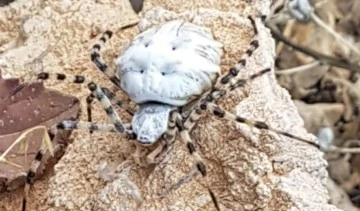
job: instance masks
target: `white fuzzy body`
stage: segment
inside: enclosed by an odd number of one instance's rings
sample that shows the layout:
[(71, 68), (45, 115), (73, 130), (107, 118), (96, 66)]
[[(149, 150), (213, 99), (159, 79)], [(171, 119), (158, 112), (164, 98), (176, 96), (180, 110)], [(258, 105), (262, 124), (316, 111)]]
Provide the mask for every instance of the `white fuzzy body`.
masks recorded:
[[(220, 72), (220, 63), (222, 51), (222, 45), (213, 39), (211, 32), (205, 28), (178, 20), (169, 22), (147, 30), (136, 36), (130, 45), (116, 61), (117, 69), (117, 73), (121, 81), (121, 87), (135, 103), (140, 104), (140, 109), (136, 115), (137, 119), (148, 119), (145, 121), (132, 121), (132, 127), (141, 133), (141, 131), (149, 131), (149, 121), (157, 119), (153, 117), (140, 117), (149, 113), (141, 111), (141, 104), (150, 103), (165, 104), (175, 106), (182, 106), (197, 98), (205, 91), (210, 88)], [(157, 129), (168, 125), (168, 118), (161, 123), (157, 120), (153, 124), (153, 131), (161, 131)], [(137, 134), (140, 142), (154, 142), (157, 140), (140, 139), (145, 134)], [(157, 115), (164, 116), (168, 116), (170, 110), (164, 109)], [(153, 134), (152, 138), (159, 137), (163, 134)], [(146, 126), (146, 130), (140, 129)]]
[(121, 82), (121, 87), (130, 97), (135, 103), (139, 104), (150, 101), (154, 101), (177, 106), (181, 106), (186, 104), (195, 97), (197, 97), (210, 87), (220, 70), (220, 62), (222, 45), (214, 40), (210, 31), (190, 23), (185, 23), (182, 21), (173, 21), (150, 29), (142, 33), (135, 37), (132, 43), (116, 61), (117, 69)]

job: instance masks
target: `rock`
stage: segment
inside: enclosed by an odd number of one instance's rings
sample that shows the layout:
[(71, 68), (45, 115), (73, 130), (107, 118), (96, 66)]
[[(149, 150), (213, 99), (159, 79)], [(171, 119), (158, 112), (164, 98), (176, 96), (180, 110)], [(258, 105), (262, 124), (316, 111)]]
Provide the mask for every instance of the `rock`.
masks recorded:
[[(67, 152), (55, 167), (54, 173), (51, 178), (36, 182), (29, 198), (29, 210), (211, 210), (215, 209), (206, 188), (206, 183), (214, 191), (222, 210), (338, 210), (328, 203), (326, 162), (322, 159), (322, 153), (310, 145), (266, 131), (235, 124), (209, 115), (204, 115), (191, 133), (193, 139), (208, 169), (207, 181), (198, 176), (163, 198), (157, 197), (167, 188), (176, 183), (194, 170), (193, 161), (179, 137), (158, 165), (139, 166), (130, 156), (134, 151), (133, 144), (113, 134), (95, 132), (90, 139), (88, 131), (80, 131), (73, 134), (74, 142), (68, 147)], [(88, 76), (101, 85), (111, 85), (90, 61), (90, 49), (100, 32), (109, 29), (114, 31), (114, 36), (106, 46), (103, 55), (110, 67), (114, 69), (113, 60), (117, 55), (139, 31), (137, 26), (122, 32), (115, 30), (122, 26), (133, 23), (138, 20), (128, 1), (101, 0), (96, 2), (90, 1), (47, 1), (42, 3), (36, 0), (30, 2), (19, 0), (11, 5), (0, 9), (0, 26), (3, 30), (0, 34), (0, 44), (8, 43), (16, 36), (22, 18), (28, 17), (23, 26), (26, 39), (23, 46), (17, 46), (7, 50), (0, 55), (0, 65), (4, 72), (13, 75), (22, 75), (30, 71), (23, 66), (50, 47), (48, 55), (44, 57), (44, 71), (57, 71)], [(251, 25), (246, 16), (251, 15), (259, 17), (269, 13), (270, 0), (238, 1), (197, 1), (193, 3), (181, 1), (146, 0), (141, 14), (140, 30), (161, 22), (181, 18), (210, 28), (218, 41), (224, 44), (224, 54), (221, 64), (223, 72), (236, 63), (245, 52), (253, 36)], [(245, 117), (264, 121), (274, 127), (305, 138), (314, 139), (304, 128), (304, 124), (287, 92), (278, 86), (273, 71), (251, 82), (242, 89), (234, 91), (219, 102), (222, 107)], [(260, 47), (247, 62), (247, 67), (239, 73), (244, 78), (265, 68), (273, 67), (274, 41), (259, 19), (257, 19)], [(0, 197), (1, 210), (11, 210), (18, 209), (20, 202), (19, 192)], [(86, 87), (71, 85), (51, 84), (65, 92), (74, 93), (83, 100), (88, 93)], [(94, 103), (93, 120), (97, 122), (106, 122), (106, 115), (98, 103)], [(123, 111), (119, 115), (128, 123), (131, 119)], [(117, 168), (117, 173), (108, 173)]]

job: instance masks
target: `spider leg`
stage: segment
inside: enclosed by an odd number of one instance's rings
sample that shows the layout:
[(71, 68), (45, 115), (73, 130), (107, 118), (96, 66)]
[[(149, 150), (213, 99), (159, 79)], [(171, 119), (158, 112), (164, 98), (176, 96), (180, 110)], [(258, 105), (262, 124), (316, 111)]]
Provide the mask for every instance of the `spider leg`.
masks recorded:
[(224, 110), (214, 103), (203, 101), (200, 105), (201, 110), (206, 110), (217, 117), (226, 119), (228, 120), (246, 124), (246, 125), (260, 129), (264, 129), (275, 132), (275, 133), (307, 143), (316, 147), (319, 148), (317, 144), (312, 141), (308, 140), (305, 139), (275, 128), (273, 128), (264, 122), (260, 121), (250, 120), (232, 113)]
[[(180, 134), (182, 140), (186, 146), (189, 152), (189, 153), (193, 158), (197, 169), (201, 174), (205, 180), (207, 188), (215, 207), (218, 211), (220, 211), (220, 208), (217, 200), (214, 193), (212, 191), (207, 183), (207, 172), (205, 164), (204, 165), (203, 160), (199, 154), (196, 150), (195, 146), (189, 134), (189, 132), (184, 125), (182, 117), (180, 113), (176, 112), (174, 112), (174, 114), (176, 118), (176, 124), (175, 124)], [(182, 180), (178, 183), (174, 185), (171, 189), (177, 188), (187, 181), (189, 179), (186, 179)]]
[(30, 168), (27, 173), (26, 176), (26, 181), (24, 189), (24, 193), (22, 203), (22, 211), (26, 211), (27, 200), (29, 191), (31, 186), (34, 182), (34, 179), (36, 175), (36, 172), (40, 165), (43, 157), (46, 151), (46, 148), (42, 146), (40, 150), (37, 153), (35, 157), (35, 160), (31, 163)]
[(115, 85), (119, 88), (120, 88), (120, 81), (118, 77), (112, 72), (108, 69), (108, 66), (102, 58), (101, 59), (100, 53), (101, 47), (104, 46), (107, 41), (107, 40), (111, 38), (113, 33), (110, 31), (108, 30), (103, 33), (103, 34), (96, 44), (93, 45), (91, 55), (91, 59), (92, 61), (103, 74)]
[[(119, 132), (113, 124), (107, 124), (91, 122), (65, 120), (55, 125), (57, 129), (66, 130), (87, 130), (96, 131), (107, 132), (118, 133), (121, 135), (125, 135), (123, 134), (125, 133), (120, 133)], [(133, 135), (133, 134), (130, 129), (127, 129), (131, 126), (130, 125), (126, 126), (125, 124), (126, 129), (127, 128), (125, 136), (126, 135), (128, 136)]]
[(176, 112), (172, 112), (168, 124), (168, 128), (164, 135), (164, 137), (168, 145), (169, 145), (174, 142), (175, 138), (176, 138), (176, 134), (178, 130), (177, 126), (176, 125), (176, 121), (177, 117)]
[(172, 113), (169, 119), (168, 125), (168, 129), (167, 130), (163, 136), (164, 140), (161, 140), (161, 143), (159, 143), (158, 147), (147, 155), (146, 158), (148, 163), (158, 163), (156, 159), (156, 157), (158, 157), (165, 147), (168, 151), (168, 147), (174, 142), (176, 135), (177, 129), (175, 121), (175, 115), (172, 115), (175, 113)]
[(135, 112), (129, 105), (123, 102), (123, 100), (117, 99), (117, 96), (109, 89), (105, 87), (101, 87), (101, 88), (104, 93), (109, 99), (111, 102), (111, 104), (123, 109), (124, 110), (130, 115), (133, 116)]
[[(91, 105), (95, 97), (92, 93), (88, 95), (86, 99), (87, 113), (88, 122), (92, 122), (92, 109)], [(90, 129), (89, 131), (91, 135), (93, 132), (94, 131)]]
[(206, 100), (209, 101), (209, 100), (212, 102), (219, 99), (228, 93), (238, 88), (243, 87), (249, 82), (261, 76), (266, 73), (271, 71), (271, 69), (270, 68), (266, 68), (256, 73), (251, 75), (246, 79), (237, 79), (232, 82), (227, 88), (227, 89), (216, 90), (212, 90), (212, 91)]
[(201, 99), (194, 107), (189, 116), (186, 120), (184, 124), (187, 130), (191, 131), (191, 130), (194, 126), (200, 117), (203, 111), (204, 110), (200, 108), (200, 102), (204, 101), (208, 102), (212, 102), (219, 99), (224, 96), (228, 92), (233, 90), (237, 88), (243, 87), (249, 82), (259, 77), (268, 72), (272, 69), (267, 68), (260, 71), (259, 72), (249, 76), (247, 79), (238, 79), (233, 85), (229, 86), (227, 90), (221, 89), (223, 90), (211, 90), (205, 93), (200, 99)]
[(225, 74), (219, 77), (214, 87), (215, 90), (221, 90), (219, 89), (227, 90), (232, 84), (236, 83), (238, 77), (238, 73), (246, 66), (247, 59), (252, 56), (253, 52), (259, 47), (259, 43), (257, 39), (258, 33), (258, 31), (255, 20), (250, 16), (247, 17), (250, 21), (253, 27), (254, 33), (254, 37), (253, 39), (250, 43), (250, 45), (245, 53), (235, 66), (231, 67), (229, 71)]
[[(23, 196), (22, 203), (22, 211), (24, 211), (26, 210), (27, 200), (29, 192), (31, 186), (34, 182), (34, 180), (37, 171), (47, 150), (49, 149), (49, 145), (44, 142), (44, 140), (43, 140), (39, 150), (38, 151), (35, 156), (34, 160), (31, 162), (30, 167), (26, 174), (26, 178), (25, 183)], [(47, 136), (49, 137), (52, 142), (54, 136), (53, 133), (49, 132), (48, 132)]]
[[(116, 105), (115, 106), (123, 109), (129, 114), (132, 116), (134, 115), (135, 111), (126, 104), (121, 100), (117, 99), (117, 96), (107, 88), (105, 87), (101, 87), (101, 89), (104, 93), (109, 99), (112, 105)], [(95, 97), (92, 93), (86, 98), (87, 110), (87, 112), (88, 122), (92, 122), (92, 110), (91, 105)], [(91, 133), (94, 131), (90, 130), (90, 134)]]
[(116, 129), (119, 133), (126, 133), (126, 129), (122, 121), (117, 112), (116, 112), (109, 99), (100, 87), (96, 84), (90, 80), (85, 78), (85, 77), (80, 75), (76, 75), (74, 76), (61, 73), (59, 73), (51, 74), (47, 72), (43, 72), (38, 74), (38, 79), (43, 80), (54, 79), (68, 82), (81, 84), (82, 83), (86, 83), (88, 88), (91, 92), (92, 95), (100, 102), (104, 109), (108, 117), (110, 118)]
[[(253, 53), (257, 49), (259, 45), (258, 41), (256, 39), (258, 32), (256, 24), (254, 19), (249, 16), (249, 18), (253, 26), (255, 36), (254, 40), (250, 44), (250, 46), (246, 52), (235, 66), (230, 68), (230, 70), (225, 74), (219, 77), (216, 82), (214, 87), (209, 91), (205, 92), (200, 99), (195, 105), (189, 116), (186, 120), (184, 124), (185, 128), (190, 131), (196, 123), (204, 110), (207, 110), (207, 104), (214, 105), (214, 101), (219, 99), (223, 96), (228, 92), (240, 87), (243, 87), (247, 82), (255, 79), (270, 71), (272, 69), (267, 68), (257, 73), (252, 75), (246, 79), (240, 79), (238, 74), (246, 65), (247, 60)], [(267, 129), (278, 133), (310, 144), (315, 146), (319, 149), (319, 146), (311, 141), (293, 135), (270, 127), (266, 124), (264, 122), (252, 121), (239, 117), (237, 120), (244, 120), (243, 122), (239, 121), (248, 125), (262, 129)], [(225, 115), (226, 118), (230, 117), (230, 114), (235, 115), (229, 112), (228, 111), (229, 115)], [(236, 116), (231, 119), (236, 121)]]

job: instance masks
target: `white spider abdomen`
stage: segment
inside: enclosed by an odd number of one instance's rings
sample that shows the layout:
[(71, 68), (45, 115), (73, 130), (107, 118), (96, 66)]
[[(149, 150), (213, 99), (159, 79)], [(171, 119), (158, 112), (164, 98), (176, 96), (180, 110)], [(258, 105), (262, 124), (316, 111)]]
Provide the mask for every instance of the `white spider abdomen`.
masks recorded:
[(131, 44), (116, 61), (117, 69), (121, 82), (121, 87), (135, 103), (140, 104), (147, 102), (157, 102), (177, 106), (182, 106), (200, 95), (206, 90), (210, 88), (214, 80), (220, 72), (220, 62), (222, 45), (214, 40), (210, 31), (202, 27), (180, 21), (172, 21), (162, 25), (152, 28), (142, 33), (135, 37)]

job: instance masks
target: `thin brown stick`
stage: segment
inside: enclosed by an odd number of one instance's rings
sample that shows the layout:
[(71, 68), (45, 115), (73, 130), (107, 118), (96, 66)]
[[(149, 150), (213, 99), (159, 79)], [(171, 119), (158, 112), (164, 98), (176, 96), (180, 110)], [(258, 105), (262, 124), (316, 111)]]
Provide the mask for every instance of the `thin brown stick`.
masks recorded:
[(324, 150), (325, 152), (330, 153), (330, 152), (333, 153), (346, 153), (359, 154), (360, 152), (360, 148), (345, 148), (332, 146), (328, 149)]
[(360, 74), (360, 66), (356, 64), (350, 62), (344, 59), (342, 59), (326, 55), (310, 49), (296, 44), (291, 41), (280, 33), (278, 29), (268, 22), (266, 22), (266, 26), (270, 29), (273, 36), (280, 41), (281, 41), (287, 45), (291, 46), (294, 49), (311, 57), (312, 57), (317, 60), (323, 65), (327, 65), (334, 66), (346, 69), (353, 72), (359, 72)]
[(275, 73), (277, 75), (288, 75), (293, 74), (304, 71), (311, 70), (311, 69), (319, 66), (322, 64), (318, 61), (316, 61), (300, 66), (299, 66), (292, 68), (281, 70), (276, 70)]
[(360, 50), (353, 46), (355, 45), (349, 42), (325, 23), (313, 12), (311, 14), (311, 18), (313, 21), (315, 23), (321, 27), (334, 37), (339, 44), (347, 46), (349, 48), (355, 53), (359, 56), (360, 56)]

